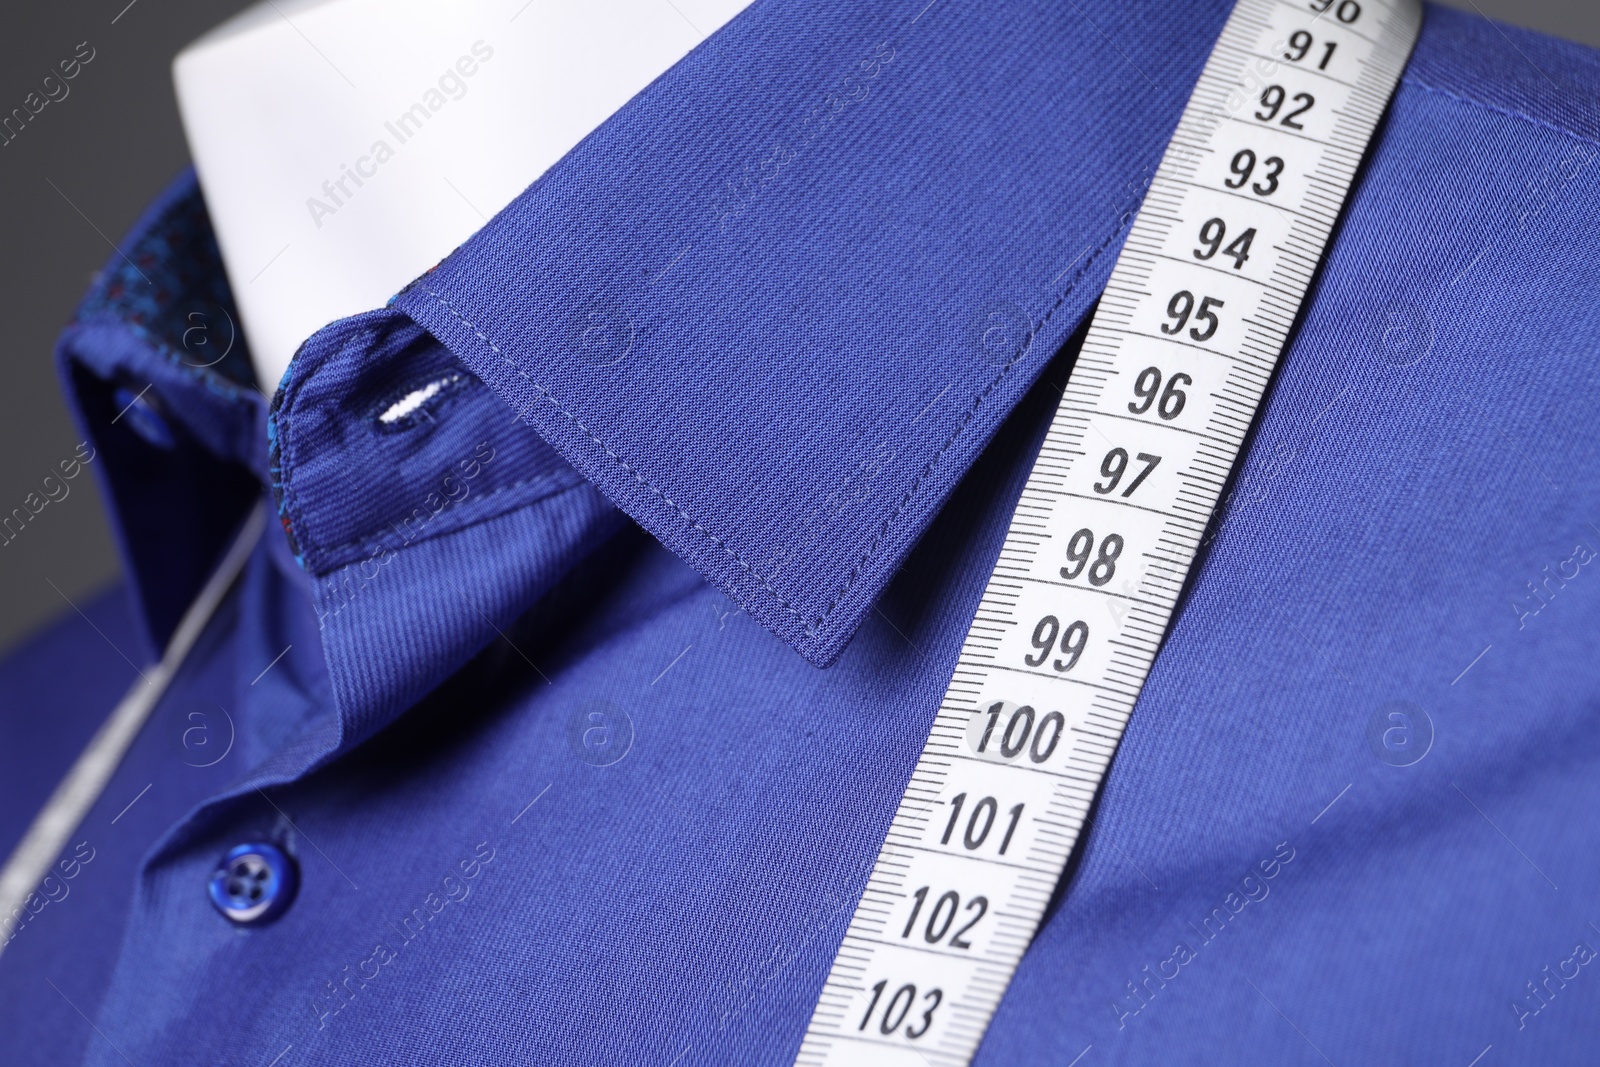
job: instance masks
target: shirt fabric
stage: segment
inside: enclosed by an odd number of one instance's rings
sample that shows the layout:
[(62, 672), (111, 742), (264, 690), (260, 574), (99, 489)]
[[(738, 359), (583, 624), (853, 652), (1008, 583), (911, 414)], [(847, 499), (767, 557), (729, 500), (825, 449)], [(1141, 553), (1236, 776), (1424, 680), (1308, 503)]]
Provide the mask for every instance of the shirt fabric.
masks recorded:
[[(184, 345), (193, 310), (228, 308), (228, 289), (192, 175), (159, 198), (103, 271), (60, 343), (59, 364), (113, 516), (128, 581), (14, 651), (0, 669), (0, 850), (9, 851), (141, 664), (153, 660), (250, 507), (265, 496), (277, 519), (0, 957), (0, 1061), (7, 1064), (790, 1063), (928, 729), (1088, 317), (1229, 5), (1219, 1), (796, 6), (760, 0), (621, 110), (463, 246), (382, 309), (331, 325), (306, 342), (269, 406), (239, 344), (212, 366)], [(978, 1052), (977, 1064), (1589, 1063), (1600, 1036), (1600, 730), (1596, 341), (1600, 341), (1600, 62), (1593, 51), (1432, 6), (1072, 862)], [(212, 909), (205, 884), (229, 847), (274, 841), (299, 863), (299, 896), (274, 924), (237, 929)], [(139, 418), (119, 418), (120, 398), (148, 387)]]

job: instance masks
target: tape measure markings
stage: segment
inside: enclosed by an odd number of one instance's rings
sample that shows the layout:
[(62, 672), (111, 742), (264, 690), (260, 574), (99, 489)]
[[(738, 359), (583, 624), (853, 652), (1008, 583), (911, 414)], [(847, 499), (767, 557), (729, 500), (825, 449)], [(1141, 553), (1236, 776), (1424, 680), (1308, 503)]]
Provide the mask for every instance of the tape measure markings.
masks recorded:
[[(864, 1064), (962, 1065), (970, 1061), (1053, 893), (1158, 650), (1186, 576), (1320, 260), (1345, 197), (1421, 23), (1416, 0), (1239, 0), (1198, 81), (1126, 240), (1022, 493), (926, 742), (821, 994), (796, 1062), (810, 1067)], [(1375, 37), (1353, 28), (1377, 23)]]

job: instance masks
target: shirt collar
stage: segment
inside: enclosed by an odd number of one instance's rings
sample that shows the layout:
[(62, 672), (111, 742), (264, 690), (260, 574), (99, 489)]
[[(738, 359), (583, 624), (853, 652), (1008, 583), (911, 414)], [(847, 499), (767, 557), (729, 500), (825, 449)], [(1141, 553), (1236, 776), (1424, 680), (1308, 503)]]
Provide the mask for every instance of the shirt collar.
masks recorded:
[(1229, 5), (1191, 4), (1178, 19), (1166, 5), (917, 2), (832, 8), (773, 3), (756, 4), (643, 92), (446, 260), (399, 295), (392, 305), (426, 328), (617, 505), (818, 666), (833, 661), (985, 441), (1090, 309)]
[[(923, 2), (820, 11), (760, 0), (622, 109), (452, 255), (380, 310), (326, 327), (302, 346), (267, 416), (261, 396), (233, 361), (207, 367), (184, 347), (192, 309), (227, 314), (227, 290), (192, 179), (183, 179), (137, 227), (62, 340), (62, 363), (88, 429), (114, 458), (104, 464), (124, 554), (154, 640), (161, 641), (263, 479), (275, 488), (281, 522), (311, 582), (335, 693), (353, 737), (379, 726), (493, 639), (618, 520), (614, 503), (816, 665), (831, 664), (994, 429), (1089, 312), (1229, 5), (1211, 0), (1174, 17), (1164, 5)], [(117, 418), (115, 384), (150, 385), (148, 399), (179, 423), (178, 444), (162, 451)]]
[(140, 620), (146, 660), (155, 659), (261, 490), (256, 472), (265, 470), (267, 402), (255, 385), (216, 244), (192, 171), (181, 176), (149, 207), (101, 271), (57, 344), (57, 367), (81, 432), (94, 450), (92, 464), (112, 512), (114, 533)]

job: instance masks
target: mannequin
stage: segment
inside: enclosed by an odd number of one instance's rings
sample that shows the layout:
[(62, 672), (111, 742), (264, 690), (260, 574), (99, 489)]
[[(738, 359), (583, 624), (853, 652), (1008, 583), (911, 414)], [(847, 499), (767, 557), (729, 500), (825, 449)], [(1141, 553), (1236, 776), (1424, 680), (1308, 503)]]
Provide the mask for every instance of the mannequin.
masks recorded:
[(610, 115), (749, 3), (745, 0), (264, 0), (189, 45), (173, 62), (180, 112), (261, 386), (271, 392), (301, 341), (327, 323), (377, 306), (456, 247)]

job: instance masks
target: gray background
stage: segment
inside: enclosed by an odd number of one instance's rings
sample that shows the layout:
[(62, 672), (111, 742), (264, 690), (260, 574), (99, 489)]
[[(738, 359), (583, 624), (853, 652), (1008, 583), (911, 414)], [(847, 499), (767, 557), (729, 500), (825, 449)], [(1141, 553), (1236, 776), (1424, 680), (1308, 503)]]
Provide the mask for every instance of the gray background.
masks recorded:
[[(0, 301), (7, 340), (5, 389), (0, 389), (0, 514), (10, 513), (60, 460), (72, 455), (78, 438), (60, 396), (51, 358), (54, 339), (97, 270), (146, 204), (188, 161), (170, 81), (169, 61), (184, 44), (246, 5), (245, 0), (104, 0), (47, 3), (37, 0), (24, 10), (8, 10), (0, 47), (0, 112), (10, 112), (54, 65), (87, 39), (97, 54), (73, 82), (68, 97), (47, 107), (14, 142), (0, 149), (0, 232), (6, 236), (0, 264)], [(64, 501), (50, 504), (17, 539), (0, 548), (0, 649), (70, 607), (62, 596), (78, 600), (115, 580), (118, 569), (101, 502), (87, 478)], [(1446, 0), (1453, 6), (1600, 47), (1600, 4), (1592, 0)]]

